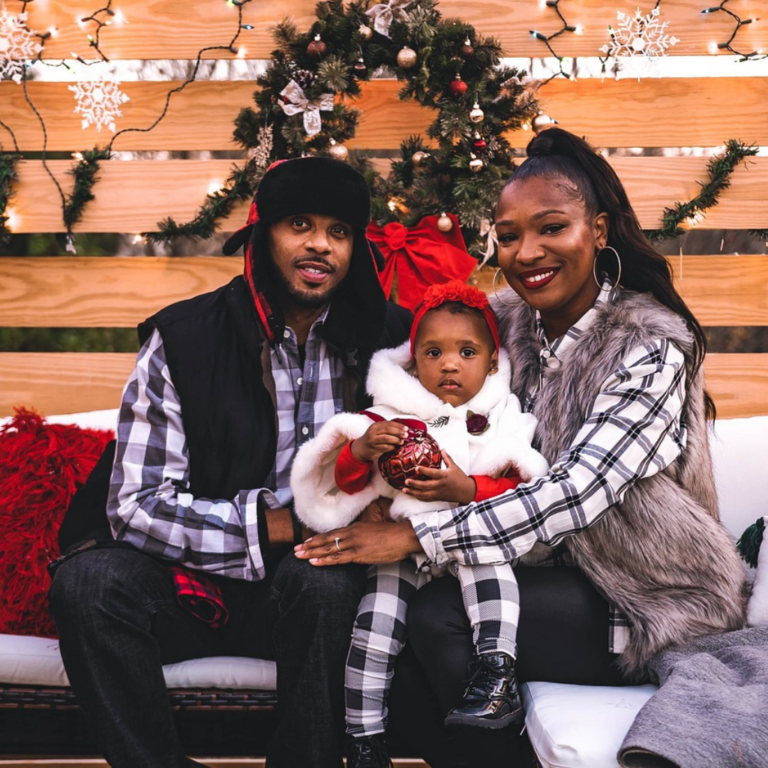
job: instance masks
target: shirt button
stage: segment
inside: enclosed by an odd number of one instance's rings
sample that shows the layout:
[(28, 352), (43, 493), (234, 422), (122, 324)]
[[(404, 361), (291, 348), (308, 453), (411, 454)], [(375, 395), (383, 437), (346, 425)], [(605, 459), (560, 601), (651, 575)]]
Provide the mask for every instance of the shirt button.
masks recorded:
[(303, 435), (307, 435), (309, 431), (308, 427), (306, 426), (304, 426), (301, 431)]
[(552, 353), (547, 349), (543, 349), (540, 354), (542, 358), (547, 359), (551, 357)]
[(290, 333), (289, 329), (286, 328), (284, 331), (284, 338), (290, 338)]
[(300, 376), (297, 380), (297, 385), (301, 386), (303, 382), (303, 378), (301, 377)]

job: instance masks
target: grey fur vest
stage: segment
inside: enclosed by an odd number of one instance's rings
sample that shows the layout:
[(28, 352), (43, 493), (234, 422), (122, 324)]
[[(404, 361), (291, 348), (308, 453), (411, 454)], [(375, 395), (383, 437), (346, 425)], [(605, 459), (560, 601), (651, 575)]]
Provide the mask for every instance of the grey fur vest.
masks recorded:
[[(573, 441), (603, 384), (633, 348), (657, 338), (668, 338), (685, 354), (688, 371), (688, 394), (681, 417), (688, 430), (686, 450), (667, 469), (630, 486), (623, 499), (588, 528), (564, 539), (575, 561), (600, 592), (630, 620), (629, 641), (619, 660), (627, 673), (639, 673), (653, 654), (665, 647), (705, 634), (741, 628), (744, 622), (743, 569), (730, 536), (720, 524), (704, 412), (703, 373), (691, 374), (692, 337), (683, 320), (647, 295), (618, 290), (613, 300), (597, 306), (594, 324), (568, 351), (567, 362), (559, 369), (547, 371), (533, 411), (539, 422), (534, 443), (552, 466)], [(512, 363), (512, 391), (522, 399), (540, 375), (540, 344), (535, 333), (534, 311), (520, 300), (514, 306), (495, 306)], [(505, 301), (515, 294), (505, 293)]]

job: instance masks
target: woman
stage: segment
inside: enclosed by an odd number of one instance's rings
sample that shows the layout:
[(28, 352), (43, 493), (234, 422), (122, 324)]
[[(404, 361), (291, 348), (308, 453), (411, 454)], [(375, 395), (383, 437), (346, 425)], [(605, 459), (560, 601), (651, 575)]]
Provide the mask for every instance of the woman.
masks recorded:
[[(703, 386), (704, 334), (673, 286), (666, 260), (647, 243), (621, 184), (611, 166), (583, 140), (555, 127), (532, 139), (527, 158), (503, 189), (496, 214), (500, 268), (513, 290), (499, 293), (496, 307), (513, 367), (512, 389), (539, 420), (535, 444), (551, 464), (550, 474), (488, 501), (424, 516), (411, 530), (393, 523), (389, 537), (377, 536), (375, 524), (362, 523), (306, 541), (296, 554), (320, 565), (341, 562), (383, 562), (420, 550), (434, 563), (514, 561), (538, 543), (550, 548), (553, 563), (578, 567), (517, 568), (521, 600), (518, 654), (519, 678), (586, 684), (620, 684), (644, 680), (646, 662), (661, 648), (705, 634), (736, 629), (743, 625), (742, 569), (732, 542), (717, 521), (717, 502), (707, 441), (706, 420), (715, 409)], [(449, 580), (438, 580), (417, 595), (408, 617), (410, 646), (442, 713), (459, 699), (472, 640), (459, 616), (460, 596)], [(483, 753), (473, 763), (509, 766), (509, 734), (483, 737)], [(450, 751), (434, 747), (434, 765), (454, 765)]]

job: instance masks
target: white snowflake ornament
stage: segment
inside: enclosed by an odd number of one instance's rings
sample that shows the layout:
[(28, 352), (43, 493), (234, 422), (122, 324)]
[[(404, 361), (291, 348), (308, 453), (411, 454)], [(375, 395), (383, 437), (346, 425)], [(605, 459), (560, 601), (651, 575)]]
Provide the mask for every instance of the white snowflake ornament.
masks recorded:
[(82, 129), (84, 130), (94, 124), (99, 132), (105, 125), (114, 133), (116, 129), (115, 118), (122, 117), (120, 106), (131, 99), (119, 89), (120, 82), (115, 80), (106, 80), (102, 77), (101, 79), (92, 81), (81, 81), (68, 87), (75, 93), (76, 106), (73, 112), (82, 114)]
[(12, 15), (3, 7), (0, 16), (0, 79), (11, 78), (19, 85), (22, 79), (25, 62), (34, 58), (43, 48), (34, 31), (27, 29), (26, 22), (28, 14), (24, 12), (17, 17)]
[(646, 16), (638, 7), (633, 17), (619, 11), (617, 12), (618, 28), (609, 27), (611, 42), (600, 49), (603, 54), (622, 60), (622, 71), (625, 63), (629, 65), (628, 69), (633, 70), (639, 79), (642, 74), (651, 74), (661, 57), (668, 55), (667, 50), (679, 42), (678, 38), (669, 35), (665, 32), (669, 22), (660, 20), (660, 9), (656, 7)]

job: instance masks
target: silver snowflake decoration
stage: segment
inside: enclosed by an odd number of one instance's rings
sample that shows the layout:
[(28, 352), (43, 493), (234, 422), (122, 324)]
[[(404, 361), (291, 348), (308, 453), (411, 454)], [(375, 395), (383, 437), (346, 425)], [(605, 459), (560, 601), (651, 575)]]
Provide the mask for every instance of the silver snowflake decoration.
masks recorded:
[(0, 79), (12, 78), (17, 84), (21, 82), (26, 61), (35, 58), (43, 47), (35, 32), (26, 28), (27, 12), (21, 13), (17, 17), (12, 15), (3, 7), (0, 17)]
[(257, 167), (266, 167), (269, 163), (273, 147), (273, 128), (271, 124), (260, 128), (257, 134), (257, 146), (249, 149), (249, 157), (255, 161)]
[(618, 28), (609, 27), (611, 42), (600, 49), (606, 55), (622, 60), (622, 65), (627, 64), (639, 78), (643, 74), (649, 74), (660, 58), (667, 55), (667, 49), (679, 42), (678, 38), (669, 35), (665, 32), (669, 22), (660, 20), (660, 10), (658, 6), (645, 16), (638, 7), (633, 17), (619, 11), (617, 12)]
[(73, 112), (82, 114), (82, 130), (86, 129), (90, 125), (95, 125), (99, 132), (105, 125), (114, 133), (116, 129), (115, 122), (115, 117), (122, 117), (120, 106), (129, 100), (128, 96), (119, 89), (120, 82), (115, 80), (108, 80), (102, 79), (91, 81), (81, 81), (68, 87), (75, 93), (76, 106)]

